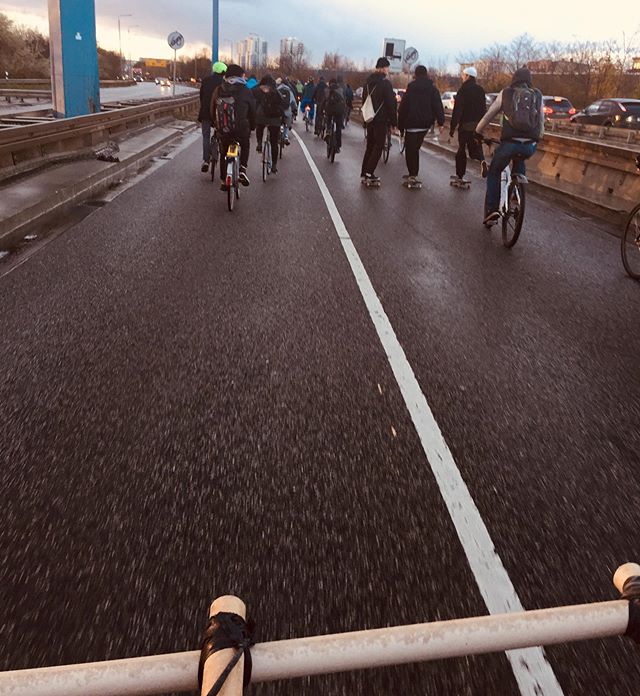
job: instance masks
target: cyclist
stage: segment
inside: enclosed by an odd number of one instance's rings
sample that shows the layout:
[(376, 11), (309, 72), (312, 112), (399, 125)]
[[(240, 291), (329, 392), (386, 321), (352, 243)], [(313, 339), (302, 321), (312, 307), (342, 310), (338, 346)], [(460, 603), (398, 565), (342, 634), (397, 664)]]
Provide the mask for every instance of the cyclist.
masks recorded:
[(408, 172), (404, 177), (407, 185), (420, 183), (417, 178), (419, 171), (419, 152), (427, 132), (432, 128), (437, 120), (441, 132), (445, 122), (443, 105), (439, 91), (429, 77), (426, 67), (419, 64), (415, 69), (414, 80), (409, 83), (400, 104), (398, 122), (400, 132), (405, 138), (405, 155)]
[(313, 78), (310, 77), (304, 87), (301, 98), (300, 107), (300, 112), (304, 115), (307, 105), (310, 109), (309, 113), (310, 125), (312, 125), (314, 121), (315, 109), (315, 105), (313, 100), (313, 96), (315, 91), (315, 86)]
[(344, 85), (339, 78), (331, 78), (329, 84), (328, 93), (324, 105), (324, 110), (328, 121), (332, 120), (334, 125), (336, 144), (336, 153), (340, 153), (342, 142), (342, 131), (344, 123), (346, 107), (346, 100), (345, 96)]
[(314, 133), (319, 136), (324, 120), (324, 106), (328, 92), (328, 88), (323, 76), (320, 76), (319, 81), (314, 91), (313, 100), (316, 106), (316, 125)]
[(201, 172), (208, 172), (210, 160), (211, 134), (211, 126), (212, 124), (210, 112), (211, 98), (216, 88), (222, 84), (227, 67), (224, 62), (216, 61), (212, 67), (212, 74), (203, 79), (200, 89), (200, 107), (198, 116), (198, 120), (201, 124), (203, 143), (203, 161), (201, 167)]
[[(344, 83), (345, 95), (346, 108), (345, 115), (345, 127), (348, 123), (353, 107), (353, 103), (354, 93), (349, 83)], [(340, 75), (337, 82), (342, 83), (343, 79)]]
[(477, 73), (476, 67), (470, 66), (463, 70), (463, 83), (456, 95), (450, 126), (450, 137), (454, 136), (456, 128), (458, 129), (458, 148), (455, 159), (456, 165), (456, 174), (452, 178), (455, 182), (467, 184), (471, 183), (465, 178), (467, 162), (467, 150), (470, 158), (481, 162), (482, 175), (486, 177), (487, 168), (482, 147), (474, 137), (475, 128), (486, 112), (486, 98), (484, 89), (476, 83)]
[(361, 169), (361, 176), (363, 183), (378, 183), (381, 179), (374, 174), (384, 147), (388, 126), (397, 126), (397, 101), (391, 84), (387, 77), (390, 65), (388, 58), (382, 57), (377, 60), (375, 71), (369, 76), (363, 89), (362, 99), (364, 103), (370, 94), (376, 117), (366, 125), (366, 148)]
[(284, 112), (284, 142), (286, 146), (290, 145), (289, 134), (289, 130), (292, 126), (293, 113), (297, 110), (297, 105), (294, 94), (288, 82), (279, 77), (276, 80), (277, 89), (283, 102), (287, 104), (287, 107)]
[(277, 165), (279, 150), (280, 126), (282, 124), (285, 110), (274, 79), (269, 75), (265, 75), (261, 80), (258, 86), (253, 89), (257, 104), (256, 130), (257, 144), (257, 151), (262, 153), (262, 140), (265, 127), (268, 128), (271, 150), (272, 165), (271, 172), (277, 173)]
[[(226, 183), (226, 153), (231, 142), (237, 141), (240, 146), (240, 163), (239, 182), (245, 186), (249, 186), (250, 182), (246, 173), (248, 164), (250, 149), (250, 132), (256, 128), (256, 107), (253, 95), (246, 85), (243, 67), (231, 63), (227, 68), (223, 83), (215, 91), (212, 96), (210, 111), (211, 119), (216, 125), (219, 145), (221, 190), (227, 190)], [(221, 98), (226, 98), (232, 105), (232, 113), (229, 118), (232, 128), (227, 132), (221, 120)]]
[(535, 153), (538, 141), (544, 136), (544, 115), (542, 105), (542, 93), (532, 87), (532, 77), (530, 71), (523, 67), (515, 71), (510, 87), (502, 90), (475, 129), (476, 139), (481, 141), (483, 132), (489, 124), (499, 113), (503, 114), (502, 129), (500, 144), (496, 149), (488, 169), (484, 224), (493, 225), (499, 218), (501, 171), (516, 157), (520, 158), (514, 161), (513, 173), (525, 175), (525, 161)]

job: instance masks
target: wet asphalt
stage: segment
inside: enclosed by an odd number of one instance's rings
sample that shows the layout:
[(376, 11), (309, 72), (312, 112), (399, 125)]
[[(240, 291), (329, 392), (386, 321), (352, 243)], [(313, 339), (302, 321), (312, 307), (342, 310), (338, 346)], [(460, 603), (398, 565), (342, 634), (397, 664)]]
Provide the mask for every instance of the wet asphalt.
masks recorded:
[[(213, 597), (234, 592), (246, 601), (260, 641), (483, 614), (487, 612), (308, 164), (294, 141), (275, 176), (262, 184), (254, 151), (250, 165), (251, 182), (233, 214), (226, 212), (224, 196), (199, 169), (198, 143), (57, 238), (9, 275), (0, 278), (0, 588), (0, 669), (13, 669), (195, 649)], [(420, 192), (401, 188), (402, 160), (395, 145), (378, 191), (359, 185), (362, 130), (350, 127), (335, 165), (325, 159), (323, 146), (299, 129), (324, 178), (525, 608), (614, 599), (611, 574), (625, 560), (640, 561), (640, 429), (640, 286), (624, 276), (612, 228), (530, 192), (522, 240), (510, 251), (481, 226), (482, 182), (473, 170), (470, 192), (448, 187), (453, 162), (445, 154), (422, 153)], [(491, 655), (253, 687), (256, 694), (429, 694), (518, 696), (518, 689), (505, 656)], [(545, 650), (566, 696), (635, 694), (640, 673), (639, 651), (619, 638)]]

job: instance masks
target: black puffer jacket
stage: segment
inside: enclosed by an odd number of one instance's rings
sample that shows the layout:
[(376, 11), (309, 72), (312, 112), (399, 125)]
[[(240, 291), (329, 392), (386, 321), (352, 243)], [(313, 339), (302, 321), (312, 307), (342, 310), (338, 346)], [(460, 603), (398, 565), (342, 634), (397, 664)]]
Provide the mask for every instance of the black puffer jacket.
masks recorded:
[(461, 131), (474, 131), (478, 123), (482, 118), (486, 112), (486, 97), (484, 89), (477, 83), (475, 77), (469, 77), (462, 85), (456, 94), (449, 132), (453, 133), (458, 126)]
[(391, 84), (382, 73), (377, 72), (372, 74), (368, 77), (363, 90), (362, 101), (365, 102), (370, 93), (376, 116), (370, 123), (376, 124), (381, 123), (386, 123), (397, 127), (397, 101)]
[(436, 120), (441, 127), (444, 123), (444, 111), (440, 94), (431, 79), (425, 76), (419, 76), (409, 84), (400, 104), (398, 126), (401, 131), (412, 129), (430, 130)]
[(256, 122), (256, 105), (255, 100), (251, 91), (244, 82), (238, 82), (225, 80), (214, 92), (212, 96), (210, 108), (212, 122), (216, 123), (216, 107), (215, 103), (218, 96), (233, 96), (235, 100), (235, 113), (237, 125), (237, 135), (241, 137), (245, 137), (250, 135), (250, 131), (255, 130)]
[(209, 120), (210, 118), (209, 109), (212, 96), (216, 88), (222, 84), (224, 78), (222, 74), (213, 73), (203, 79), (200, 89), (200, 107), (198, 117), (198, 121)]

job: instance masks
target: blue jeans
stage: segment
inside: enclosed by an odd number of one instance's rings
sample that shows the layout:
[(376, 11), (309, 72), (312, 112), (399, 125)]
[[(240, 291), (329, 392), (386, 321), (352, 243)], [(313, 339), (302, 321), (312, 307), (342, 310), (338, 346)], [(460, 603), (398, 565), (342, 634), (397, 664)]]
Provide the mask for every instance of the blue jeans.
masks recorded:
[[(526, 159), (530, 158), (536, 151), (537, 143), (533, 142), (525, 143), (502, 141), (495, 151), (488, 170), (486, 195), (485, 200), (485, 215), (498, 210), (500, 203), (500, 181), (502, 172), (515, 156), (520, 156)], [(514, 163), (512, 173), (525, 175), (525, 164), (524, 160), (516, 160)]]
[(203, 162), (210, 162), (210, 151), (211, 129), (212, 123), (208, 120), (203, 120), (201, 125), (203, 141)]

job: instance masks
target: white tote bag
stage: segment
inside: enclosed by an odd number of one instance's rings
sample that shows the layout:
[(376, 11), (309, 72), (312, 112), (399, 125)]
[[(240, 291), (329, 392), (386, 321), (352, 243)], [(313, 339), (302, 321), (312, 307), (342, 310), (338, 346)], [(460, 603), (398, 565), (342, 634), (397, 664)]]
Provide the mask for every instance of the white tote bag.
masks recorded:
[(374, 108), (372, 100), (372, 95), (375, 90), (375, 86), (374, 88), (368, 95), (365, 101), (362, 106), (361, 111), (363, 119), (366, 124), (370, 123), (376, 116), (377, 112)]

